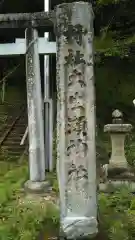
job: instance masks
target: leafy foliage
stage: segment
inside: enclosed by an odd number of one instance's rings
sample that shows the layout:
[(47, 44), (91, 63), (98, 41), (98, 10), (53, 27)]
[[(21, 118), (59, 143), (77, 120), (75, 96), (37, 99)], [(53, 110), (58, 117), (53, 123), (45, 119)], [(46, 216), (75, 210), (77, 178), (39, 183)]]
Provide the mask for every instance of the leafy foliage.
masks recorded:
[(135, 207), (134, 200), (134, 196), (130, 193), (128, 189), (124, 188), (123, 188), (111, 195), (100, 194), (99, 197), (99, 201), (100, 219), (100, 223), (102, 228), (105, 232), (108, 240), (134, 240), (135, 236), (135, 216), (134, 205)]
[(96, 50), (100, 52), (104, 52), (105, 56), (116, 56), (116, 55), (123, 58), (124, 57), (129, 57), (129, 55), (133, 55), (134, 51), (135, 39), (134, 35), (135, 23), (135, 13), (134, 15), (135, 2), (131, 0), (123, 1), (125, 0), (96, 0), (98, 1), (93, 1), (94, 10), (95, 14), (95, 28), (96, 42), (95, 47), (96, 45)]
[(122, 0), (97, 0), (97, 4), (103, 6), (111, 4), (116, 4), (120, 2)]

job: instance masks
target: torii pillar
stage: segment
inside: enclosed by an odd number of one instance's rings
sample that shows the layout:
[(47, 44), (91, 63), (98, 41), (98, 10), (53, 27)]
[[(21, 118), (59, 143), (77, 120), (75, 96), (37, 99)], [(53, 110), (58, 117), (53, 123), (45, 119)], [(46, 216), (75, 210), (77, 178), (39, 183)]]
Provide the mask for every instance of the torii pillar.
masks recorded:
[(26, 56), (26, 69), (27, 95), (28, 117), (28, 123), (29, 145), (29, 179), (25, 184), (25, 189), (30, 192), (38, 193), (46, 191), (48, 184), (45, 180), (45, 158), (44, 143), (43, 118), (42, 105), (41, 86), (40, 67), (38, 49), (38, 31), (35, 29), (31, 27), (31, 28), (26, 29), (26, 45), (27, 49)]

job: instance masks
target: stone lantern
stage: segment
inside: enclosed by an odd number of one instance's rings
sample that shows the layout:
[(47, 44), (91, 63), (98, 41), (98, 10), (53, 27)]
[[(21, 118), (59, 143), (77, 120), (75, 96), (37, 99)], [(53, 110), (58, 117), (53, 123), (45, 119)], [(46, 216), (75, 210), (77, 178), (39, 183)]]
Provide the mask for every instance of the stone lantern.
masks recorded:
[(112, 114), (112, 124), (108, 124), (104, 126), (104, 132), (106, 132), (110, 134), (111, 139), (112, 151), (111, 156), (109, 162), (109, 164), (104, 165), (103, 168), (105, 175), (106, 183), (110, 183), (114, 185), (118, 185), (122, 183), (126, 183), (135, 179), (134, 175), (129, 167), (128, 163), (126, 159), (124, 148), (124, 145), (126, 134), (130, 133), (132, 129), (132, 125), (123, 123), (123, 115), (119, 110), (115, 110)]

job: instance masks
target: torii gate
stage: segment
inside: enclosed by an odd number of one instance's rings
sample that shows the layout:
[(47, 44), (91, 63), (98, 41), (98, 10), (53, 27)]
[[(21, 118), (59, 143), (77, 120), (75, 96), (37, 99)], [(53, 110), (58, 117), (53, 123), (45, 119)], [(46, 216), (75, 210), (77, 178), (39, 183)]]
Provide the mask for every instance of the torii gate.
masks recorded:
[(48, 184), (45, 177), (45, 171), (43, 125), (41, 89), (40, 76), (38, 36), (37, 28), (43, 26), (49, 26), (55, 23), (56, 29), (57, 63), (57, 104), (58, 108), (57, 115), (57, 172), (60, 194), (60, 221), (62, 230), (68, 239), (75, 239), (82, 237), (92, 236), (97, 234), (97, 200), (96, 191), (97, 187), (96, 174), (96, 158), (95, 135), (96, 131), (95, 114), (94, 74), (93, 67), (93, 13), (91, 4), (86, 2), (74, 2), (61, 4), (57, 6), (56, 11), (35, 13), (4, 14), (0, 16), (0, 29), (5, 28), (26, 28), (25, 34), (26, 38), (26, 65), (27, 87), (28, 117), (29, 139), (29, 160), (30, 178), (24, 186), (31, 191), (42, 191), (47, 189)]
[[(48, 55), (52, 54), (56, 54), (56, 42), (49, 42), (49, 33), (45, 31), (44, 38), (38, 38), (38, 53), (44, 55), (44, 102), (45, 126), (45, 154), (46, 170), (53, 171), (53, 147), (52, 143), (53, 133), (53, 108), (52, 99), (50, 99), (49, 92), (49, 57)], [(8, 43), (0, 44), (0, 56), (26, 55), (26, 38), (24, 39), (16, 39), (15, 43)], [(49, 11), (49, 0), (44, 0), (44, 11), (47, 12)], [(27, 127), (24, 136), (24, 137), (21, 142), (21, 146), (24, 141), (26, 137), (28, 132), (28, 128)]]

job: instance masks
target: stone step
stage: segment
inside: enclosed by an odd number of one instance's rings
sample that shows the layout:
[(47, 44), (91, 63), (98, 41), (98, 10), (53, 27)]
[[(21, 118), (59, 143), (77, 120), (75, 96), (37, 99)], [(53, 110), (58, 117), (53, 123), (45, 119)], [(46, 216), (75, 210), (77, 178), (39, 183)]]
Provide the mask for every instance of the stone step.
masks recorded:
[(23, 149), (22, 151), (9, 151), (7, 148), (7, 152), (9, 156), (14, 155), (19, 156), (23, 153)]
[[(10, 143), (6, 142), (1, 146), (4, 147), (10, 147), (8, 148), (14, 147), (12, 148), (17, 147), (17, 148), (21, 147), (20, 142), (21, 141), (15, 141), (17, 142), (14, 142)], [(23, 145), (22, 144), (22, 146), (23, 146)], [(25, 146), (25, 145), (24, 144), (24, 146)]]
[[(16, 163), (19, 161), (20, 157), (19, 155), (19, 157), (11, 156), (12, 157), (7, 157), (7, 160), (11, 162)], [(0, 161), (4, 161), (4, 160), (1, 156)]]
[[(20, 159), (20, 156), (8, 156), (8, 157), (10, 161), (10, 158), (15, 161), (16, 161)], [(0, 155), (0, 161), (6, 160), (3, 158), (4, 157)]]
[(18, 135), (14, 135), (10, 136), (12, 135), (8, 136), (4, 142), (4, 143), (9, 140), (11, 142), (16, 141), (14, 142), (18, 141), (19, 143), (20, 139), (21, 139), (23, 138)]
[[(7, 138), (7, 139), (4, 143), (4, 145), (13, 145), (11, 144), (16, 145), (14, 144), (19, 145), (20, 145), (21, 139), (23, 138), (13, 138), (15, 139), (11, 138)], [(24, 141), (27, 142), (27, 141), (28, 140)]]
[(19, 131), (17, 130), (24, 131), (22, 130), (26, 129), (26, 125), (20, 127), (16, 125), (12, 128), (12, 131)]
[(17, 126), (11, 129), (13, 130), (10, 132), (21, 132), (25, 130), (25, 126), (21, 127), (17, 127)]
[(10, 153), (8, 154), (17, 153), (23, 152), (25, 148), (11, 148), (7, 147), (6, 150)]
[(22, 150), (15, 148), (9, 149), (5, 147), (2, 149), (4, 150), (0, 149), (0, 153), (4, 153), (4, 152), (9, 155), (15, 154), (14, 153), (18, 155), (18, 154), (22, 154), (25, 148), (21, 149)]
[(17, 145), (15, 144), (16, 145), (13, 144), (9, 145), (5, 145), (3, 146), (9, 150), (16, 149), (19, 151), (25, 148), (24, 147), (24, 146)]
[[(14, 150), (15, 151), (6, 149), (5, 152), (8, 154), (6, 155), (12, 156), (10, 155), (18, 156), (19, 155), (20, 156), (24, 151), (24, 149), (20, 151)], [(2, 153), (1, 151), (0, 153)]]
[(26, 124), (22, 126), (19, 126), (15, 125), (12, 129), (12, 131), (22, 130), (26, 129)]
[(24, 135), (25, 134), (21, 131), (20, 133), (18, 129), (18, 133), (16, 130), (16, 132), (14, 131), (9, 133), (10, 137), (14, 137), (19, 136), (20, 137)]
[(27, 126), (27, 124), (25, 123), (21, 123), (23, 124), (17, 123), (19, 124), (15, 124), (15, 127), (14, 125), (13, 129), (16, 128), (20, 128), (20, 129), (28, 127)]
[(22, 130), (18, 131), (20, 130), (18, 129), (15, 130), (10, 132), (9, 134), (10, 136), (13, 135), (13, 136), (17, 134), (19, 135), (23, 135), (24, 134)]
[(20, 135), (21, 134), (13, 134), (15, 135), (11, 134), (13, 135), (9, 134), (5, 140), (4, 142), (8, 141), (6, 140), (11, 140), (11, 141), (15, 140), (16, 141), (17, 139), (19, 142), (22, 137), (23, 135), (23, 133), (21, 137)]

